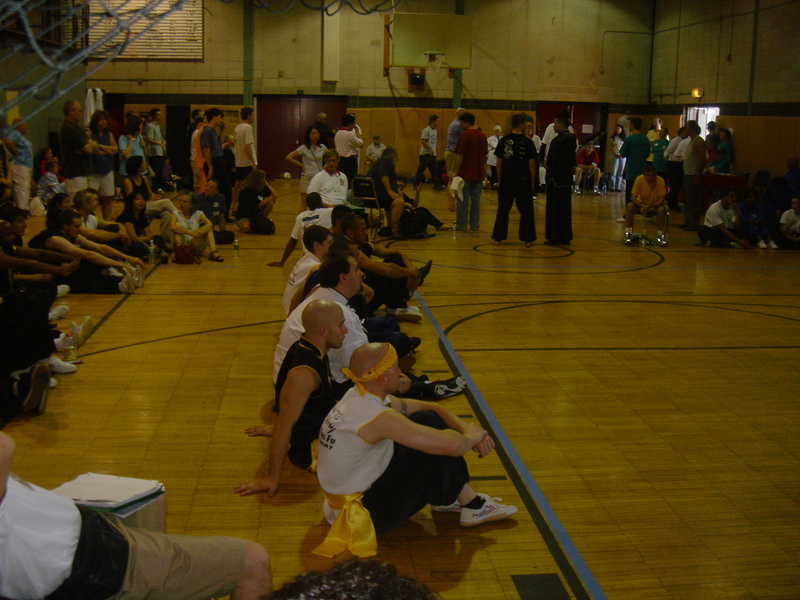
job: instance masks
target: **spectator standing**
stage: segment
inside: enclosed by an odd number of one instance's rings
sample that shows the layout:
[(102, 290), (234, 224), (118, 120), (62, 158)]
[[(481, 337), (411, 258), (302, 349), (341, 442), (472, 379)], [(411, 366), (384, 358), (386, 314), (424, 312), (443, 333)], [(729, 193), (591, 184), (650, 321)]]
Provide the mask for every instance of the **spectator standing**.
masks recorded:
[(92, 140), (97, 142), (99, 146), (109, 148), (108, 152), (104, 154), (97, 154), (92, 156), (92, 174), (89, 178), (89, 187), (98, 190), (99, 198), (103, 219), (108, 220), (111, 216), (113, 199), (115, 194), (114, 167), (114, 156), (118, 153), (119, 149), (112, 133), (108, 128), (108, 115), (103, 111), (96, 111), (91, 117), (89, 126)]
[(14, 128), (9, 134), (8, 139), (15, 145), (15, 152), (10, 161), (10, 167), (13, 184), (13, 197), (17, 207), (27, 211), (30, 199), (33, 165), (33, 152), (31, 142), (24, 136), (27, 132), (27, 123), (20, 118), (14, 120)]
[(71, 197), (78, 191), (88, 187), (88, 177), (91, 172), (91, 155), (103, 152), (97, 143), (90, 139), (86, 130), (79, 124), (83, 116), (83, 108), (80, 102), (71, 100), (64, 103), (63, 112), (65, 117), (60, 130), (60, 139), (62, 155), (63, 174), (65, 178), (66, 193)]
[(681, 151), (681, 143), (687, 135), (685, 127), (680, 127), (677, 132), (676, 136), (672, 138), (664, 152), (666, 163), (669, 188), (668, 199), (668, 206), (671, 211), (677, 211), (679, 208), (679, 194), (682, 186), (683, 170), (683, 156)]
[(332, 148), (332, 139), (334, 136), (334, 132), (327, 124), (328, 117), (326, 113), (322, 112), (317, 115), (317, 120), (311, 127), (318, 130), (320, 134), (319, 143), (327, 148)]
[(705, 141), (707, 145), (713, 145), (714, 147), (718, 147), (720, 141), (720, 137), (717, 132), (716, 121), (709, 121), (707, 124), (707, 135)]
[[(456, 148), (463, 129), (460, 122), (460, 116), (466, 112), (466, 109), (459, 107), (456, 111), (456, 118), (448, 125), (447, 136), (447, 144), (444, 156), (446, 168), (449, 177), (452, 178), (454, 170), (454, 166), (456, 159)], [(449, 210), (452, 212), (456, 211), (456, 204), (455, 197), (448, 185), (448, 194)]]
[(145, 156), (144, 141), (142, 134), (144, 125), (144, 121), (140, 116), (133, 114), (127, 118), (124, 129), (123, 134), (119, 139), (118, 145), (120, 153), (120, 172), (123, 177), (130, 175), (127, 170), (127, 160), (132, 157), (137, 156), (143, 157), (146, 172), (147, 170), (147, 164)]
[(651, 126), (646, 135), (650, 143), (651, 148), (651, 152), (647, 158), (647, 162), (653, 162), (654, 158), (652, 151), (652, 146), (655, 141), (659, 138), (659, 133), (662, 127), (662, 121), (659, 117), (654, 117), (652, 121)]
[(622, 187), (626, 158), (619, 153), (626, 137), (622, 123), (615, 124), (614, 134), (610, 138), (610, 149), (611, 167), (610, 172), (612, 192), (620, 192)]
[(334, 139), (335, 143), (335, 147), (340, 159), (339, 166), (339, 170), (347, 177), (348, 183), (348, 187), (352, 186), (352, 181), (358, 174), (358, 162), (360, 150), (363, 144), (363, 140), (359, 137), (360, 129), (356, 124), (356, 116), (352, 113), (348, 113), (343, 116), (341, 129), (337, 131)]
[[(205, 164), (205, 172), (207, 180), (216, 179), (218, 183), (219, 189), (227, 201), (230, 201), (231, 190), (222, 146), (220, 140), (220, 133), (224, 129), (223, 114), (219, 108), (212, 108), (206, 111), (206, 118), (207, 122), (200, 135), (200, 142), (202, 150), (202, 154)], [(223, 219), (227, 208), (223, 207)]]
[(667, 128), (663, 127), (658, 132), (659, 137), (651, 143), (651, 147), (654, 167), (656, 167), (657, 174), (666, 182), (668, 177), (666, 161), (664, 154), (669, 144), (669, 132)]
[(324, 168), (324, 164), (323, 157), (327, 150), (326, 146), (320, 143), (321, 137), (321, 132), (315, 125), (311, 125), (305, 132), (305, 143), (286, 156), (286, 160), (302, 168), (299, 186), (299, 190), (301, 199), (300, 206), (301, 212), (307, 208), (306, 200), (308, 192), (308, 187), (311, 180), (314, 176)]
[(495, 152), (499, 141), (502, 136), (502, 128), (497, 124), (493, 129), (493, 135), (487, 138), (488, 153), (486, 161), (486, 164), (488, 168), (488, 185), (496, 189), (498, 185), (497, 158)]
[(620, 150), (620, 154), (627, 159), (625, 174), (626, 188), (625, 192), (626, 196), (626, 206), (631, 200), (631, 195), (633, 184), (638, 177), (643, 174), (644, 166), (650, 153), (650, 142), (648, 138), (641, 133), (642, 125), (642, 119), (634, 116), (630, 121), (632, 133), (627, 136)]
[(162, 119), (162, 111), (156, 107), (150, 110), (150, 120), (144, 128), (144, 136), (146, 144), (148, 161), (150, 167), (154, 173), (152, 184), (155, 189), (164, 189), (165, 183), (162, 178), (163, 162), (166, 155), (166, 143), (161, 125)]
[(414, 187), (418, 192), (424, 179), (424, 173), (427, 168), (434, 183), (434, 191), (440, 191), (443, 189), (437, 157), (438, 123), (439, 119), (438, 115), (433, 114), (429, 116), (429, 122), (427, 127), (423, 129), (421, 137), (421, 143), (419, 153), (419, 165), (414, 180)]
[(472, 113), (464, 112), (459, 117), (460, 126), (463, 130), (458, 139), (455, 152), (456, 156), (453, 169), (450, 174), (451, 180), (456, 174), (463, 179), (462, 196), (456, 207), (456, 228), (465, 231), (469, 220), (469, 226), (472, 231), (478, 231), (480, 215), (480, 198), (485, 176), (485, 161), (488, 150), (487, 138), (475, 123), (475, 117)]
[(701, 130), (697, 121), (691, 120), (686, 123), (686, 128), (690, 141), (686, 147), (684, 154), (683, 168), (684, 174), (683, 183), (685, 224), (681, 227), (687, 231), (698, 231), (699, 227), (698, 223), (701, 215), (702, 184), (703, 170), (705, 165), (706, 151), (706, 141), (699, 135)]
[(792, 198), (800, 197), (800, 160), (796, 157), (787, 158), (786, 165), (787, 172), (785, 175)]
[(240, 110), (241, 121), (234, 130), (234, 144), (233, 148), (235, 160), (235, 182), (232, 194), (231, 213), (236, 214), (238, 203), (238, 195), (245, 179), (258, 165), (256, 154), (254, 134), (252, 125), (255, 113), (253, 107), (247, 106)]

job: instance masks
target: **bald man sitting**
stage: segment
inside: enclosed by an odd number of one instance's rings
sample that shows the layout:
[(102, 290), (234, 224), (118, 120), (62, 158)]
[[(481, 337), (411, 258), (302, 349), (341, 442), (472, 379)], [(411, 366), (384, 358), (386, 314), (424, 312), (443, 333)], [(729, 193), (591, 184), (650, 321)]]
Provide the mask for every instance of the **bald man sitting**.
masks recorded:
[(291, 462), (301, 468), (315, 472), (315, 451), (311, 445), (316, 443), (323, 420), (337, 402), (332, 390), (330, 367), (327, 350), (341, 348), (347, 331), (343, 309), (338, 303), (327, 300), (314, 300), (305, 306), (301, 315), (304, 332), (298, 341), (292, 344), (283, 360), (276, 384), (276, 397), (274, 409), (278, 414), (274, 427), (256, 426), (246, 429), (245, 433), (251, 436), (264, 436), (272, 438), (267, 473), (265, 477), (238, 485), (234, 491), (242, 496), (265, 492), (271, 497), (276, 493), (283, 464), (287, 453)]
[(461, 526), (472, 526), (509, 517), (517, 512), (516, 507), (499, 504), (499, 500), (471, 489), (468, 469), (463, 455), (472, 450), (482, 458), (493, 451), (494, 443), (485, 430), (474, 423), (466, 423), (449, 410), (433, 403), (394, 397), (401, 374), (393, 347), (388, 344), (371, 343), (357, 348), (352, 355), (349, 369), (342, 369), (355, 385), (328, 414), (320, 431), (317, 475), (326, 497), (323, 509), (326, 518), (332, 525), (328, 538), (313, 552), (330, 558), (347, 549), (357, 556), (373, 556), (378, 546), (375, 537), (403, 523), (429, 503), (435, 511), (460, 513)]

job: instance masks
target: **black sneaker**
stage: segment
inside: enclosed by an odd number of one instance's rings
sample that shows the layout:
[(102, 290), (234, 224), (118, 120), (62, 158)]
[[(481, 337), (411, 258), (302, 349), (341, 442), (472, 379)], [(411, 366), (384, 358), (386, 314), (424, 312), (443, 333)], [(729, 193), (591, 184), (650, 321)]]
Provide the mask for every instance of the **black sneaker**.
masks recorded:
[(418, 286), (422, 286), (423, 283), (430, 272), (432, 265), (432, 260), (429, 260), (424, 266), (419, 269), (419, 277)]
[(411, 346), (411, 352), (413, 353), (420, 345), (422, 340), (418, 337), (409, 337), (409, 341)]
[(434, 389), (434, 395), (440, 399), (448, 398), (462, 393), (467, 384), (462, 377), (458, 376), (450, 379), (432, 382)]

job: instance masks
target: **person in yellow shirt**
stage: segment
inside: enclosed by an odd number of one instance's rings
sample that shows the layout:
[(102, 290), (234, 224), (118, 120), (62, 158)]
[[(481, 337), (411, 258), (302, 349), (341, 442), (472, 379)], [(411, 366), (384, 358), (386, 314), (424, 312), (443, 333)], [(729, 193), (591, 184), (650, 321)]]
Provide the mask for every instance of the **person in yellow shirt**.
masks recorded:
[(652, 163), (647, 163), (642, 174), (635, 180), (632, 191), (631, 200), (627, 205), (625, 217), (625, 224), (624, 245), (630, 245), (634, 244), (633, 227), (634, 216), (638, 213), (646, 217), (655, 217), (657, 226), (657, 233), (656, 246), (667, 246), (667, 239), (664, 232), (666, 223), (667, 211), (665, 204), (666, 194), (666, 185), (664, 179), (657, 175), (656, 168)]

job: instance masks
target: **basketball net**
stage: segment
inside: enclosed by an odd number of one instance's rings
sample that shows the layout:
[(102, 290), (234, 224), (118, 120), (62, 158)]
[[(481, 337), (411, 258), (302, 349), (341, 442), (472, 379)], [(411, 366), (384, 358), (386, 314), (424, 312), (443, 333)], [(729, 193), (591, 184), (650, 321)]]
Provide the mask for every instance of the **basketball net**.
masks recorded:
[(427, 68), (431, 70), (439, 70), (442, 66), (442, 59), (444, 55), (443, 53), (432, 53), (426, 54), (428, 61)]

